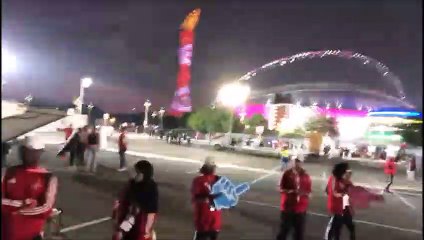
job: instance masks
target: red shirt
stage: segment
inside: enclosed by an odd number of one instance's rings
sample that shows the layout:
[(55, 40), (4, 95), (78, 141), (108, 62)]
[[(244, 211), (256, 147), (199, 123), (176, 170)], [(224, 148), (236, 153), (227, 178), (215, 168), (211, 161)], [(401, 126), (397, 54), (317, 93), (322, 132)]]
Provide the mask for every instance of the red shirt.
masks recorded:
[[(25, 240), (32, 239), (38, 235), (43, 231), (44, 225), (50, 214), (56, 198), (57, 186), (57, 178), (51, 175), (46, 169), (38, 167), (28, 168), (21, 166), (8, 168), (2, 181), (2, 239), (13, 240)], [(33, 200), (32, 204), (28, 205), (24, 201), (28, 199)]]
[(69, 140), (67, 139), (72, 135), (73, 131), (73, 129), (69, 127), (64, 129), (65, 135), (65, 140)]
[(337, 180), (333, 177), (335, 176), (330, 176), (327, 185), (327, 195), (328, 193), (327, 201), (327, 205), (328, 211), (332, 214), (343, 214), (343, 198), (334, 196), (334, 193), (341, 193), (341, 194), (345, 193), (346, 188), (343, 180)]
[(385, 174), (390, 175), (395, 175), (396, 173), (396, 165), (394, 161), (394, 158), (390, 158), (388, 159), (387, 159), (385, 163), (384, 170)]
[[(288, 169), (290, 170), (285, 171), (281, 179), (280, 184), (281, 193), (280, 206), (280, 211), (293, 211), (297, 213), (303, 213), (307, 211), (309, 204), (309, 195), (311, 192), (311, 180), (309, 175), (303, 169), (297, 173), (292, 169)], [(287, 193), (286, 190), (293, 190), (297, 192), (291, 193)]]
[(195, 177), (192, 183), (191, 193), (192, 195), (192, 202), (194, 210), (194, 222), (196, 231), (202, 232), (209, 231), (219, 231), (221, 228), (221, 211), (213, 208), (213, 204), (210, 195), (211, 187), (219, 178), (215, 175), (202, 175)]
[(121, 151), (126, 151), (127, 149), (126, 134), (123, 132), (122, 132), (119, 137), (118, 142), (120, 152)]

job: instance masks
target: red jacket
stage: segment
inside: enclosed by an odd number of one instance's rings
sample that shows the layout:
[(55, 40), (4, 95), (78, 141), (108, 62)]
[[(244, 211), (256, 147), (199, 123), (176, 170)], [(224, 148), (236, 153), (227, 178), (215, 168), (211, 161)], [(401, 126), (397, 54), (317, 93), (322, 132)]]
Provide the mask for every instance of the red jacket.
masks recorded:
[[(295, 173), (292, 169), (288, 169), (290, 170), (285, 171), (280, 181), (281, 197), (280, 202), (281, 200), (280, 209), (282, 211), (293, 211), (297, 213), (303, 213), (307, 211), (309, 204), (309, 195), (311, 192), (311, 179), (309, 175), (302, 169), (299, 173)], [(293, 190), (297, 192), (291, 193), (287, 193), (286, 190)]]
[[(2, 181), (2, 208), (1, 212), (2, 218), (2, 239), (11, 240), (24, 240), (33, 239), (42, 232), (46, 221), (50, 215), (56, 198), (57, 188), (57, 178), (51, 175), (46, 169), (38, 167), (30, 168), (22, 166), (8, 168)], [(29, 198), (30, 202), (26, 202)]]
[(394, 158), (388, 158), (385, 163), (384, 168), (384, 170), (385, 174), (390, 175), (395, 175), (396, 173), (396, 164), (394, 160)]
[(196, 231), (200, 232), (211, 231), (219, 231), (221, 228), (221, 211), (213, 208), (213, 203), (210, 195), (211, 187), (219, 178), (215, 175), (202, 175), (195, 177), (192, 183), (191, 193), (192, 195), (192, 203), (194, 210), (194, 223)]
[(343, 198), (334, 196), (334, 193), (338, 193), (342, 194), (346, 193), (346, 186), (344, 182), (344, 180), (337, 180), (333, 177), (335, 176), (330, 176), (327, 185), (327, 195), (328, 193), (327, 200), (327, 207), (330, 214), (343, 214)]
[(63, 130), (65, 133), (65, 140), (68, 140), (71, 135), (72, 135), (73, 131), (73, 129), (69, 127), (68, 128), (64, 128)]

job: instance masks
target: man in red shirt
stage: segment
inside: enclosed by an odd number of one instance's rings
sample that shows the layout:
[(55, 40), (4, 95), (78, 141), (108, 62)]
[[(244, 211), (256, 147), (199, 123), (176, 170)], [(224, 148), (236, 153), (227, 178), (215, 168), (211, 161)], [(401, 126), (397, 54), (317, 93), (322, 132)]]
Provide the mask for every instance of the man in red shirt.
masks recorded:
[(218, 234), (221, 228), (221, 211), (215, 209), (213, 204), (213, 200), (215, 196), (211, 195), (211, 188), (214, 183), (220, 178), (215, 174), (216, 166), (212, 159), (208, 157), (203, 165), (199, 171), (201, 175), (195, 177), (192, 183), (191, 193), (192, 195), (192, 203), (194, 210), (194, 223), (196, 232), (195, 233), (194, 240), (214, 240), (218, 239)]
[(39, 166), (39, 161), (45, 145), (39, 141), (36, 137), (26, 137), (23, 145), (19, 148), (23, 164), (8, 168), (2, 178), (2, 208), (1, 212), (2, 218), (2, 239), (11, 240), (27, 240), (40, 239), (43, 231), (45, 222), (49, 217), (56, 199), (58, 179), (45, 169)]
[(281, 212), (281, 220), (280, 231), (277, 237), (277, 240), (285, 240), (293, 227), (294, 230), (294, 240), (304, 240), (304, 235), (303, 237), (305, 222), (305, 218), (309, 203), (309, 196), (311, 192), (311, 178), (302, 167), (302, 163), (300, 159), (296, 157), (291, 161), (294, 161), (294, 166), (284, 172), (280, 182), (281, 202), (280, 208)]
[(120, 169), (119, 167), (118, 171), (125, 171), (126, 169), (126, 158), (125, 154), (127, 150), (127, 146), (128, 144), (126, 134), (126, 128), (124, 127), (122, 127), (120, 131), (120, 135), (118, 141), (119, 152), (120, 160)]
[(394, 176), (396, 173), (396, 168), (395, 157), (388, 157), (385, 163), (384, 170), (385, 173), (388, 177), (389, 182), (385, 189), (385, 192), (390, 193), (391, 193), (390, 189), (389, 189), (390, 187), (393, 183)]

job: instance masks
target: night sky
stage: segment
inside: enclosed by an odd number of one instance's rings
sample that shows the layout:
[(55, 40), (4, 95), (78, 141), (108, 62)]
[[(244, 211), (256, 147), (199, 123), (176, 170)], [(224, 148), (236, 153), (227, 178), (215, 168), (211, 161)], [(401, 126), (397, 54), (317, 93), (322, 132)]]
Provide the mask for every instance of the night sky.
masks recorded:
[[(422, 10), (421, 1), (408, 0), (378, 1), (324, 1), (214, 0), (197, 1), (171, 0), (67, 0), (44, 1), (34, 0), (2, 0), (2, 44), (17, 56), (19, 65), (16, 73), (4, 77), (8, 83), (3, 90), (6, 96), (21, 99), (30, 93), (36, 98), (45, 98), (60, 102), (68, 102), (79, 94), (79, 79), (86, 75), (93, 77), (95, 83), (86, 93), (86, 102), (91, 102), (109, 112), (130, 112), (134, 106), (141, 111), (144, 100), (148, 97), (153, 103), (153, 108), (169, 107), (176, 86), (178, 35), (178, 29), (186, 14), (196, 7), (202, 8), (202, 14), (197, 28), (192, 69), (192, 94), (194, 107), (210, 103), (220, 85), (224, 82), (234, 80), (250, 70), (274, 59), (304, 51), (328, 49), (346, 49), (359, 52), (383, 62), (402, 80), (409, 101), (422, 109)], [(358, 83), (363, 87), (393, 90), (393, 86), (383, 81), (376, 72), (345, 60), (335, 59), (322, 59), (303, 62), (262, 74), (254, 84), (255, 88), (267, 87), (277, 84), (320, 81), (325, 82), (345, 81)]]

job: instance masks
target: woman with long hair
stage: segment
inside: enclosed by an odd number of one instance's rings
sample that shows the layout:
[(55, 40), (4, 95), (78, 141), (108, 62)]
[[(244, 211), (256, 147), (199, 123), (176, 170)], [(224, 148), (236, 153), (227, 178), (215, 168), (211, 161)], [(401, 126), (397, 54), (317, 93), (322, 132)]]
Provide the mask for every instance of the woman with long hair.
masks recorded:
[(154, 170), (152, 164), (146, 160), (141, 160), (136, 163), (134, 167), (136, 172), (136, 176), (130, 180), (124, 190), (123, 190), (119, 199), (115, 204), (113, 217), (114, 219), (114, 240), (154, 240), (155, 238), (153, 227), (158, 211), (158, 188), (156, 183), (153, 178), (153, 174)]

